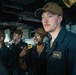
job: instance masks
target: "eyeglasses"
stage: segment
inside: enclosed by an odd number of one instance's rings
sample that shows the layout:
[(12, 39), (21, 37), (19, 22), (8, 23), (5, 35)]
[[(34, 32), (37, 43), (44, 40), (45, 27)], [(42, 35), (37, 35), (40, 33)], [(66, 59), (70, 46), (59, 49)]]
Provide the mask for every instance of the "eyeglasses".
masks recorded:
[(35, 38), (40, 38), (41, 36), (40, 35), (36, 35), (36, 36), (33, 37)]

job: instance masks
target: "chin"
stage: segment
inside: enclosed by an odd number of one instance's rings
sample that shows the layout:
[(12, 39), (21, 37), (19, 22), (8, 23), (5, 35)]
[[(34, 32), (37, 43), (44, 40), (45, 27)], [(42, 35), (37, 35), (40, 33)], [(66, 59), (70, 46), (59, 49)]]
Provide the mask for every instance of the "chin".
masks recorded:
[(49, 29), (48, 28), (44, 28), (46, 32), (49, 32)]

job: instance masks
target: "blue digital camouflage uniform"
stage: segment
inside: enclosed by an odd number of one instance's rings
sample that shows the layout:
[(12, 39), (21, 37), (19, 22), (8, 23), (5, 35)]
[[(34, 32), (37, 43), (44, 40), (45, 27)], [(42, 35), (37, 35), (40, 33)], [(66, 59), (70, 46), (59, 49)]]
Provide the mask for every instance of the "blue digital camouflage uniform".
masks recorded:
[(28, 63), (29, 69), (29, 70), (28, 73), (29, 71), (28, 75), (46, 75), (47, 63), (47, 50), (45, 45), (44, 48), (40, 55), (38, 53), (36, 49), (36, 46), (34, 47), (29, 51), (28, 56), (29, 56), (28, 61), (29, 65)]
[(62, 28), (62, 29), (55, 40), (51, 48), (50, 47), (50, 40), (48, 41), (47, 46), (48, 51), (47, 66), (47, 75), (76, 75), (76, 35), (70, 32), (69, 32), (64, 28)]
[(21, 40), (17, 45), (13, 44), (10, 46), (11, 52), (12, 54), (13, 66), (14, 64), (13, 68), (14, 72), (13, 71), (14, 74), (12, 75), (22, 75), (26, 72), (22, 69), (21, 69), (19, 61), (19, 55), (23, 48), (29, 45)]
[(8, 75), (8, 73), (4, 65), (1, 63), (3, 61), (0, 60), (0, 75)]
[(5, 67), (7, 70), (8, 72), (11, 68), (11, 63), (12, 65), (11, 58), (11, 53), (9, 48), (4, 44), (3, 45), (0, 49), (0, 56), (1, 62)]

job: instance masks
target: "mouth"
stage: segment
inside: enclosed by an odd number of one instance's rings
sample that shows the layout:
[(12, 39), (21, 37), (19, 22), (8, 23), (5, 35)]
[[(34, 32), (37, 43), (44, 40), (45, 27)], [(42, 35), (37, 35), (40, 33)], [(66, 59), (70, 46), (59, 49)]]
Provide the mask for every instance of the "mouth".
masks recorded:
[(50, 24), (44, 24), (45, 28), (46, 27), (50, 26)]

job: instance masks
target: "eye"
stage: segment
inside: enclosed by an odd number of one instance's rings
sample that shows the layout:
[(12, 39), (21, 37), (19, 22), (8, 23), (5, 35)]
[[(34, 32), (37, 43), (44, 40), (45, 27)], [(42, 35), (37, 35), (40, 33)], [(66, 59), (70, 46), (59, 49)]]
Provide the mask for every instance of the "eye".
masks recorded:
[(34, 38), (40, 38), (40, 35), (36, 35), (38, 36), (34, 36)]
[(49, 15), (48, 17), (53, 17), (53, 15)]
[(37, 36), (37, 38), (40, 38), (40, 36)]

